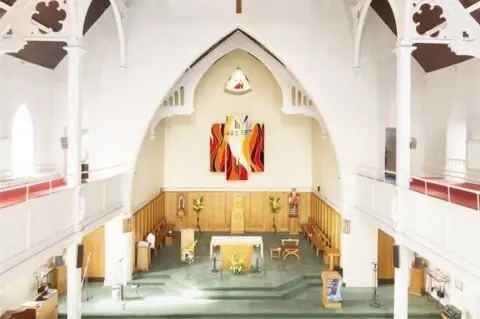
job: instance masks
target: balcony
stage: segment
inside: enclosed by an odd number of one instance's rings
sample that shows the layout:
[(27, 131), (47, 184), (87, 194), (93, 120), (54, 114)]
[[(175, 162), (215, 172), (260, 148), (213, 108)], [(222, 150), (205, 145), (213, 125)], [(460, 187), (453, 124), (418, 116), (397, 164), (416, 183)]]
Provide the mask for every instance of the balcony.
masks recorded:
[[(74, 190), (66, 186), (52, 189), (44, 196), (31, 198), (27, 197), (21, 202), (0, 209), (0, 282), (8, 272), (10, 278), (11, 272), (27, 262), (33, 263), (37, 266), (45, 262), (47, 258), (53, 255), (52, 250), (57, 253), (69, 245), (78, 225), (87, 232), (101, 225), (121, 213), (123, 205), (124, 172), (117, 168), (113, 169), (89, 172), (91, 177), (89, 182), (80, 186), (80, 213), (79, 220), (76, 224), (72, 209)], [(27, 189), (32, 185), (26, 185)]]
[[(444, 268), (448, 268), (451, 274), (457, 273), (457, 278), (469, 276), (466, 280), (471, 280), (473, 275), (475, 281), (480, 282), (480, 255), (476, 246), (480, 241), (480, 233), (477, 228), (480, 223), (480, 216), (478, 203), (480, 192), (437, 180), (430, 180), (422, 178), (412, 177), (410, 189), (397, 188), (394, 184), (395, 178), (393, 172), (371, 172), (368, 176), (363, 169), (357, 176), (355, 205), (358, 210), (373, 221), (378, 227), (391, 234), (395, 232), (403, 235), (410, 248), (438, 264), (450, 264)], [(396, 214), (397, 193), (403, 207), (403, 215)], [(397, 228), (399, 221), (403, 225), (401, 229)]]

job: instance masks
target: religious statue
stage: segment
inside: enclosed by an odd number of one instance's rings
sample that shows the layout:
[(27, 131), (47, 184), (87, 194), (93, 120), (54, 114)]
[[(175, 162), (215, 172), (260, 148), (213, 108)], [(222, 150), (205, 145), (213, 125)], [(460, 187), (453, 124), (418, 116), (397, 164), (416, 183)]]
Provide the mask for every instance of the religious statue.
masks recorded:
[(185, 198), (183, 194), (184, 193), (181, 193), (178, 199), (177, 204), (177, 217), (182, 218), (185, 216)]
[(290, 208), (290, 212), (289, 216), (292, 217), (297, 217), (298, 215), (298, 203), (300, 198), (296, 191), (296, 188), (293, 188), (288, 200), (289, 202)]

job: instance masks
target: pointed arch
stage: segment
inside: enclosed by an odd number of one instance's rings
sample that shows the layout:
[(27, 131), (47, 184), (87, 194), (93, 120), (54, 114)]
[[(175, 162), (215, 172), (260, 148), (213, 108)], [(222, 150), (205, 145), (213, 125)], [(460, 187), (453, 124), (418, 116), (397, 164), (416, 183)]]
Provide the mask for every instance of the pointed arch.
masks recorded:
[(20, 105), (13, 118), (12, 129), (12, 171), (14, 177), (20, 177), (31, 176), (34, 172), (34, 151), (33, 128), (33, 124), (30, 112), (25, 105)]

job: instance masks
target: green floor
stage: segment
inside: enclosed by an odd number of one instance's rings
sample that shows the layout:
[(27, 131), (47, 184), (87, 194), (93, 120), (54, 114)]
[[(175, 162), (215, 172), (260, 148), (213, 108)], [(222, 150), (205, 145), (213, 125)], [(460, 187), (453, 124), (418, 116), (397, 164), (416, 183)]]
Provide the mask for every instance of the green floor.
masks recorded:
[[(212, 273), (213, 263), (209, 258), (210, 250), (210, 236), (229, 234), (205, 232), (196, 234), (198, 240), (195, 263), (188, 265), (180, 264), (180, 249), (179, 234), (175, 234), (174, 245), (160, 248), (158, 257), (153, 258), (151, 271), (134, 275), (134, 282), (138, 288), (125, 287), (125, 300), (121, 302), (112, 300), (111, 289), (100, 284), (89, 284), (89, 290), (92, 300), (82, 304), (83, 318), (248, 318), (364, 318), (393, 318), (393, 286), (382, 286), (379, 290), (380, 308), (370, 308), (369, 303), (372, 296), (372, 289), (347, 287), (343, 291), (344, 302), (342, 309), (335, 310), (325, 309), (321, 302), (321, 281), (320, 274), (325, 265), (320, 260), (302, 237), (300, 250), (301, 262), (292, 257), (286, 260), (270, 261), (269, 248), (280, 243), (280, 239), (290, 237), (287, 233), (255, 233), (263, 237), (264, 245), (264, 263), (259, 259), (260, 273), (247, 273), (240, 275), (234, 275), (229, 272)], [(409, 302), (409, 318), (439, 318), (441, 310), (434, 301), (428, 301), (426, 297), (411, 296)], [(59, 316), (66, 318), (66, 294), (60, 298)]]

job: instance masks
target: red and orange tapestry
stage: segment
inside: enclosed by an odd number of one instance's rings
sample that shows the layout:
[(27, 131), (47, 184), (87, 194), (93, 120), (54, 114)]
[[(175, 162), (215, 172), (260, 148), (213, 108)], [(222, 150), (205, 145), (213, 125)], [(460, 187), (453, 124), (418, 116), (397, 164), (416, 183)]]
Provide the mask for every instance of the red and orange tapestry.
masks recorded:
[(210, 139), (210, 172), (226, 172), (226, 179), (229, 181), (235, 181), (248, 180), (248, 172), (264, 172), (264, 124), (257, 124), (249, 125), (248, 120), (248, 116), (228, 116), (225, 123), (216, 123), (212, 125)]

